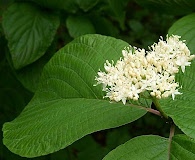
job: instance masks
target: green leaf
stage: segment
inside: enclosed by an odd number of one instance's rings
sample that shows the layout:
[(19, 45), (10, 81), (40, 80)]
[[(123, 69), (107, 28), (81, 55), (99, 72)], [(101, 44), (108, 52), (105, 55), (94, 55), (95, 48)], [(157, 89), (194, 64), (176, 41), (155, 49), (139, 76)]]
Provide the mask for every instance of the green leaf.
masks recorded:
[(124, 125), (126, 126), (119, 127), (115, 129), (110, 130), (112, 131), (107, 132), (106, 139), (106, 149), (107, 147), (110, 151), (111, 150), (117, 147), (117, 146), (122, 144), (129, 140), (131, 137), (130, 132), (129, 134), (129, 129), (128, 125)]
[[(111, 60), (117, 60), (121, 55), (121, 50), (128, 45), (126, 42), (109, 37), (98, 35), (86, 35), (76, 39), (60, 50), (55, 55), (44, 68), (38, 89), (36, 92), (34, 97), (21, 114), (14, 121), (4, 124), (3, 128), (4, 136), (3, 142), (11, 151), (22, 156), (29, 157), (35, 157), (51, 153), (59, 150), (67, 146), (86, 135), (96, 131), (120, 126), (131, 122), (143, 116), (146, 112), (145, 110), (141, 109), (136, 105), (125, 106), (120, 103), (111, 103), (106, 100), (101, 100), (103, 95), (102, 88), (100, 85), (96, 87), (92, 86), (96, 83), (94, 79), (99, 69), (103, 69), (103, 65), (106, 59)], [(150, 108), (151, 102), (140, 100), (139, 105), (144, 105)]]
[(74, 13), (78, 10), (78, 6), (76, 4), (75, 0), (60, 0), (56, 1), (52, 0), (30, 0), (28, 1), (33, 1), (37, 3), (42, 6), (53, 9), (63, 9), (68, 11), (72, 13)]
[(171, 150), (170, 159), (173, 160), (185, 160), (183, 159), (190, 160), (194, 160), (195, 158), (195, 143), (194, 139), (192, 139), (188, 137), (185, 135), (177, 135), (173, 137), (171, 145)]
[(180, 19), (173, 24), (170, 28), (168, 32), (169, 35), (175, 34), (176, 35), (180, 35), (182, 39), (186, 40), (186, 42), (188, 46), (189, 47), (192, 54), (195, 54), (195, 44), (194, 46), (195, 42), (195, 13), (188, 15)]
[(125, 8), (127, 4), (128, 0), (121, 0), (123, 1), (115, 0), (107, 0), (108, 6), (107, 4), (107, 9), (110, 13), (109, 17), (110, 15), (113, 16), (119, 23), (121, 28), (124, 29), (125, 29), (125, 24), (124, 24), (126, 12), (125, 13)]
[[(19, 115), (19, 114), (29, 101), (32, 97), (32, 96), (28, 91), (24, 89), (20, 83), (18, 82), (11, 69), (8, 65), (7, 61), (5, 59), (1, 61), (0, 62), (0, 110), (0, 126), (3, 126), (3, 123), (13, 120), (15, 117)], [(2, 140), (0, 142), (0, 159), (3, 160), (10, 160), (12, 159), (17, 160), (21, 160), (22, 158), (16, 155), (11, 153), (3, 144)], [(0, 132), (0, 139), (4, 139), (3, 138), (3, 134), (4, 133)], [(3, 54), (3, 48), (1, 48), (1, 54)]]
[(99, 1), (100, 0), (60, 0), (56, 1), (52, 0), (30, 0), (33, 1), (45, 7), (51, 8), (54, 9), (63, 9), (67, 11), (72, 13), (76, 13), (79, 8), (86, 12), (95, 6)]
[(195, 138), (195, 123), (194, 119), (195, 113), (195, 100), (194, 102), (195, 96), (195, 61), (193, 61), (190, 67), (186, 67), (186, 69), (185, 73), (183, 73), (180, 71), (176, 78), (182, 88), (178, 90), (184, 94), (180, 95), (177, 95), (174, 101), (172, 98), (168, 98), (160, 101), (160, 102), (162, 106), (161, 106), (164, 112), (173, 119), (174, 123), (187, 135), (193, 138)]
[(73, 148), (71, 149), (76, 149), (77, 153), (77, 159), (82, 160), (99, 160), (101, 159), (106, 155), (107, 151), (106, 149), (105, 151), (105, 148), (95, 141), (94, 138), (90, 135), (84, 137), (83, 138), (73, 144), (74, 145), (69, 146)]
[(133, 32), (138, 33), (136, 34), (141, 34), (142, 35), (143, 34), (145, 30), (143, 25), (140, 21), (136, 20), (132, 20), (134, 19), (130, 20), (129, 25)]
[(168, 146), (169, 144), (168, 139), (158, 136), (151, 135), (147, 135), (145, 136), (140, 136), (132, 139), (122, 145), (119, 146), (108, 154), (108, 155), (105, 156), (103, 160), (130, 160), (128, 159), (137, 160), (149, 160), (153, 159), (160, 160), (168, 160)]
[(109, 20), (105, 18), (100, 15), (96, 14), (95, 14), (93, 15), (92, 15), (90, 19), (92, 22), (96, 31), (96, 33), (109, 36), (117, 37), (117, 36), (119, 32), (117, 27)]
[(8, 41), (8, 45), (11, 53), (13, 64), (16, 69), (19, 69), (35, 61), (41, 57), (45, 52), (51, 43), (53, 39), (57, 29), (59, 25), (59, 17), (50, 11), (46, 11), (39, 7), (31, 3), (14, 3), (6, 11), (3, 16), (3, 27), (6, 37)]
[(143, 6), (153, 10), (158, 11), (165, 13), (178, 14), (186, 14), (194, 11), (195, 3), (195, 1), (193, 0), (162, 0), (136, 0), (137, 3)]
[(112, 104), (107, 101), (103, 100), (88, 99), (82, 98), (74, 98), (72, 99), (61, 99), (45, 102), (38, 104), (29, 104), (22, 114), (12, 122), (5, 124), (3, 129), (4, 133), (4, 143), (12, 152), (21, 155), (19, 156), (32, 157), (39, 156), (51, 153), (59, 150), (67, 146), (86, 135), (91, 133), (95, 131), (111, 128), (128, 123), (137, 119), (145, 114), (145, 111), (132, 107), (126, 107), (121, 104)]
[[(186, 67), (186, 70), (184, 74), (181, 71), (177, 76), (177, 80), (182, 88), (180, 90), (183, 94), (179, 96), (176, 96), (176, 100), (167, 99), (162, 102), (164, 111), (169, 115), (183, 132), (189, 136), (195, 138), (195, 120), (194, 122), (195, 108), (194, 110), (195, 102), (194, 100), (195, 96), (195, 61), (193, 61), (190, 67)], [(191, 14), (182, 18), (173, 24), (173, 25), (169, 30), (169, 35), (175, 34), (176, 35), (180, 35), (182, 39), (186, 39), (186, 43), (190, 50), (193, 55), (195, 52), (195, 45), (194, 47), (195, 39), (194, 37), (195, 33), (195, 26), (194, 28), (195, 20), (195, 14)]]
[(96, 33), (95, 29), (93, 25), (90, 20), (86, 17), (82, 16), (69, 16), (66, 21), (66, 25), (68, 29), (68, 31), (71, 37), (75, 38), (79, 36), (87, 34), (91, 34)]
[(39, 82), (43, 68), (45, 65), (55, 53), (56, 51), (56, 42), (58, 42), (54, 40), (52, 44), (48, 49), (45, 55), (43, 56), (35, 62), (27, 66), (22, 68), (22, 69), (15, 71), (16, 76), (20, 82), (21, 82), (23, 86), (29, 90), (34, 93), (38, 87)]
[[(136, 137), (130, 140), (122, 145), (119, 146), (115, 149), (105, 156), (103, 160), (119, 160), (117, 159), (124, 160), (132, 159), (135, 160), (150, 160), (148, 159), (166, 160), (170, 159), (171, 160), (181, 160), (185, 159), (190, 160), (194, 160), (195, 158), (195, 141), (185, 135), (176, 135), (172, 138), (171, 145), (167, 138), (159, 137), (161, 136), (149, 135), (145, 135), (147, 136), (142, 136)], [(171, 150), (168, 150), (170, 146)]]
[(95, 6), (99, 1), (100, 0), (78, 0), (76, 1), (79, 6), (82, 10), (86, 12)]
[(18, 79), (22, 84), (25, 88), (34, 93), (36, 90), (38, 86), (42, 71), (44, 66), (48, 61), (48, 57), (46, 56), (49, 56), (45, 54), (45, 55), (35, 62), (27, 66), (22, 68), (22, 69), (16, 71), (16, 76)]

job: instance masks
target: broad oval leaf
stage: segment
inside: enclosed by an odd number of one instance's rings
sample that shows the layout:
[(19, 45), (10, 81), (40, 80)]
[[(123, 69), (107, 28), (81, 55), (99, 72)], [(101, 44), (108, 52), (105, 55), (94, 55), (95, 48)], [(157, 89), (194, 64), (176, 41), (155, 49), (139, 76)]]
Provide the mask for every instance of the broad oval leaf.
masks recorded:
[(195, 33), (195, 13), (188, 15), (180, 19), (173, 24), (170, 28), (168, 32), (169, 35), (173, 35), (172, 34), (181, 36), (182, 39), (186, 40), (186, 42), (188, 46), (189, 47), (192, 54), (195, 54), (195, 35), (194, 37)]
[(35, 157), (51, 153), (59, 150), (67, 146), (86, 135), (96, 131), (119, 126), (129, 123), (139, 118), (147, 112), (138, 106), (139, 105), (150, 106), (151, 102), (140, 100), (138, 104), (127, 106), (125, 106), (120, 103), (111, 103), (106, 100), (101, 100), (103, 95), (101, 86), (92, 86), (96, 83), (94, 79), (99, 69), (103, 69), (103, 65), (106, 59), (111, 60), (117, 60), (121, 55), (121, 50), (128, 45), (126, 42), (109, 37), (98, 35), (85, 35), (73, 41), (59, 51), (55, 55), (44, 68), (38, 89), (36, 92), (34, 97), (21, 114), (21, 115), (11, 122), (5, 123), (3, 128), (4, 136), (4, 144), (13, 152), (22, 156), (29, 157)]
[(4, 133), (4, 138), (3, 142), (12, 152), (20, 155), (26, 157), (34, 157), (43, 155), (51, 153), (59, 150), (71, 144), (82, 137), (95, 131), (116, 127), (130, 122), (135, 120), (144, 114), (146, 112), (144, 110), (140, 110), (136, 108), (123, 106), (122, 104), (112, 104), (107, 101), (103, 100), (88, 99), (80, 98), (76, 98), (72, 99), (61, 99), (50, 101), (44, 103), (33, 105), (28, 105), (28, 109), (27, 109), (17, 118), (12, 122), (6, 123), (3, 129)]
[(136, 160), (152, 160), (150, 159), (159, 160), (168, 160), (168, 149), (169, 143), (167, 138), (159, 137), (161, 136), (149, 135), (144, 135), (146, 136), (142, 136), (136, 137), (123, 144), (119, 146), (108, 154), (108, 155), (105, 156), (103, 160), (131, 160), (129, 159)]
[(163, 110), (166, 114), (172, 118), (174, 122), (184, 133), (190, 137), (195, 138), (195, 122), (194, 118), (195, 114), (195, 100), (194, 102), (195, 96), (195, 61), (193, 61), (190, 67), (186, 67), (186, 69), (185, 73), (183, 73), (180, 71), (176, 78), (182, 88), (179, 90), (184, 94), (176, 96), (176, 100), (172, 100), (172, 98), (168, 98), (160, 101)]
[(175, 135), (172, 140), (171, 145), (170, 159), (173, 160), (185, 160), (183, 159), (190, 160), (194, 160), (195, 158), (195, 143), (194, 139), (192, 139), (188, 137), (185, 135)]
[(5, 34), (8, 41), (8, 45), (11, 53), (13, 64), (16, 69), (19, 69), (35, 61), (41, 57), (45, 52), (51, 43), (53, 39), (57, 29), (59, 25), (59, 17), (50, 11), (44, 10), (38, 6), (31, 3), (14, 3), (6, 11), (3, 16), (3, 23), (2, 23)]

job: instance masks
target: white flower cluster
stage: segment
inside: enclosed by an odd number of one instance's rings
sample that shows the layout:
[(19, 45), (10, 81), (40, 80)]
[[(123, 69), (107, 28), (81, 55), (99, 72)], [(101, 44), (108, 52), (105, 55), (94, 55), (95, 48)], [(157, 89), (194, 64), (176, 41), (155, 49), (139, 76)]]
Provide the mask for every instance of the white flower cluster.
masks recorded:
[(173, 101), (176, 94), (183, 94), (178, 91), (179, 83), (175, 82), (175, 74), (179, 72), (179, 67), (181, 67), (182, 72), (185, 72), (185, 67), (190, 66), (191, 62), (190, 62), (195, 56), (195, 55), (190, 55), (190, 52), (184, 41), (179, 40), (180, 36), (174, 35), (167, 37), (166, 41), (163, 41), (162, 36), (158, 43), (154, 43), (149, 49), (149, 51), (145, 51), (144, 49), (138, 49), (134, 47), (129, 46), (122, 50), (123, 57), (118, 60), (114, 66), (114, 61), (110, 62), (107, 60), (105, 64), (104, 63), (105, 72), (99, 71), (96, 78), (97, 84), (103, 84), (103, 91), (106, 91), (106, 96), (112, 101), (122, 101), (124, 105), (128, 99), (134, 100), (138, 100), (140, 93), (147, 91), (149, 92), (151, 96), (158, 98), (158, 99), (167, 97), (172, 95)]

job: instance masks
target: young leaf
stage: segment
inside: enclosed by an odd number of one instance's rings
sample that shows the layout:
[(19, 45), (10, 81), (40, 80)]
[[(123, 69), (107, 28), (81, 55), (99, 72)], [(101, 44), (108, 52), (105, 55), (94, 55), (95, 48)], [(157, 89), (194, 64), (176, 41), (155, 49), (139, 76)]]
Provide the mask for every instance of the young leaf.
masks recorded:
[(90, 20), (86, 17), (80, 16), (69, 16), (66, 21), (66, 25), (68, 29), (68, 31), (71, 37), (75, 38), (81, 36), (81, 35), (90, 34), (96, 33), (95, 29), (93, 25)]
[(57, 29), (59, 25), (59, 17), (54, 14), (50, 11), (45, 11), (38, 6), (31, 3), (14, 3), (6, 11), (3, 16), (3, 23), (2, 23), (5, 34), (8, 41), (8, 45), (11, 53), (13, 64), (16, 69), (19, 69), (35, 61), (41, 57), (49, 46), (52, 41)]
[[(120, 103), (111, 103), (106, 100), (101, 100), (103, 95), (101, 86), (92, 86), (96, 83), (94, 79), (99, 69), (103, 69), (103, 65), (106, 59), (111, 60), (116, 60), (121, 56), (121, 52), (124, 47), (128, 45), (126, 42), (109, 37), (98, 35), (86, 35), (76, 39), (56, 53), (55, 55), (44, 68), (38, 89), (36, 92), (34, 97), (21, 114), (21, 115), (11, 122), (5, 123), (3, 128), (4, 136), (4, 144), (13, 152), (22, 156), (29, 157), (35, 157), (51, 153), (59, 150), (67, 146), (86, 135), (96, 131), (120, 126), (133, 121), (143, 116), (146, 112), (137, 105), (124, 106)], [(148, 107), (150, 106), (151, 102), (141, 100), (140, 103)]]
[(194, 37), (195, 33), (195, 13), (188, 15), (180, 19), (173, 24), (170, 28), (168, 32), (169, 35), (173, 35), (172, 34), (181, 36), (182, 39), (186, 40), (186, 42), (188, 46), (189, 47), (192, 54), (195, 54), (195, 35)]
[(170, 159), (174, 159), (183, 160), (183, 159), (190, 160), (194, 160), (195, 158), (195, 143), (194, 139), (192, 139), (188, 137), (185, 135), (176, 135), (175, 137), (174, 135), (171, 145), (171, 150)]
[(103, 160), (126, 160), (130, 159), (135, 160), (148, 160), (153, 159), (164, 160), (168, 160), (168, 148), (169, 144), (168, 139), (158, 136), (151, 135), (147, 135), (145, 136), (141, 136), (134, 138), (119, 146), (108, 154), (108, 155), (105, 156)]

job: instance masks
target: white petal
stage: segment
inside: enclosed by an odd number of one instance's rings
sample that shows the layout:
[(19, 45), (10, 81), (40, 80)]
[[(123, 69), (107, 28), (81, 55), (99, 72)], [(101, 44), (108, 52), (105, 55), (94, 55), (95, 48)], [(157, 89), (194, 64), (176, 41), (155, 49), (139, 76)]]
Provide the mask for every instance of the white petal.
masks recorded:
[(183, 64), (181, 67), (182, 72), (184, 73), (185, 71), (185, 66)]
[(124, 98), (126, 97), (122, 98), (122, 102), (125, 106), (126, 102), (126, 98)]

